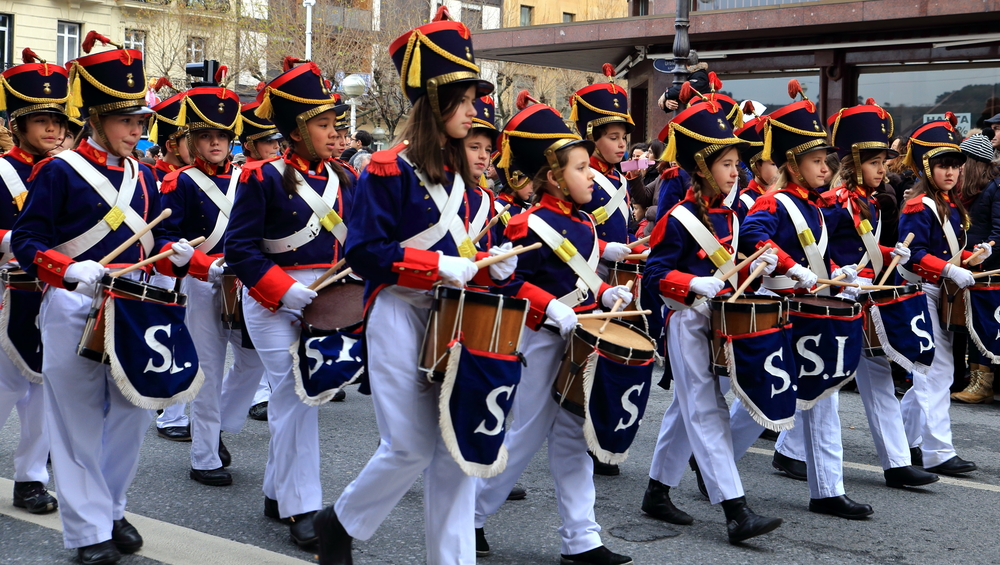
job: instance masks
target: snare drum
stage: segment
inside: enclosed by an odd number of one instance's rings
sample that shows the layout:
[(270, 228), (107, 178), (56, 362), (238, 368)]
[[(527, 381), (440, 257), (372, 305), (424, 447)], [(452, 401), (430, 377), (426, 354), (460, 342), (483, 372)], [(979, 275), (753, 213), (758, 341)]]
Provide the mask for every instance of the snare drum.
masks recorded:
[(145, 301), (186, 306), (187, 295), (181, 293), (161, 288), (144, 282), (128, 279), (112, 277), (107, 273), (99, 283), (78, 348), (77, 354), (93, 361), (108, 363), (108, 358), (105, 352), (105, 319), (103, 315), (103, 307), (107, 299), (113, 297), (119, 299)]
[(739, 298), (731, 303), (725, 298), (714, 298), (710, 304), (711, 316), (713, 373), (719, 376), (728, 376), (728, 368), (723, 343), (725, 336), (749, 334), (782, 326), (787, 323), (787, 308), (785, 300), (779, 297), (751, 295)]
[(0, 272), (0, 282), (6, 287), (18, 290), (40, 292), (44, 289), (45, 283), (33, 276), (23, 271), (17, 271), (5, 269)]
[(876, 305), (882, 305), (907, 300), (917, 295), (919, 287), (913, 284), (908, 284), (903, 286), (887, 289), (868, 292), (860, 295), (859, 300), (863, 301), (864, 311), (864, 338), (863, 353), (868, 357), (881, 356), (885, 355), (882, 344), (871, 315), (871, 306)]
[[(940, 287), (939, 305), (940, 321), (941, 327), (954, 332), (967, 333), (966, 320), (966, 303), (964, 290), (958, 288), (955, 283), (942, 277), (942, 283)], [(977, 285), (982, 283), (977, 281)]]
[(348, 277), (322, 288), (312, 302), (303, 309), (302, 314), (303, 321), (312, 335), (326, 335), (362, 321), (364, 317), (364, 282)]
[(227, 329), (243, 329), (242, 294), (241, 288), (238, 277), (229, 266), (225, 266), (221, 279), (222, 306), (221, 319), (223, 326)]
[(480, 352), (513, 355), (519, 354), (520, 344), (529, 306), (528, 301), (494, 294), (437, 286), (434, 302), (421, 348), (422, 356), (419, 368), (433, 381), (442, 381), (447, 367), (449, 347), (454, 340), (460, 340), (466, 348)]
[(641, 281), (644, 265), (624, 262), (615, 262), (609, 269), (608, 280), (608, 284), (612, 286), (625, 285), (630, 281), (634, 281), (632, 291), (634, 297), (633, 301), (623, 307), (622, 310), (631, 311), (638, 310), (638, 298), (640, 294)]
[(603, 355), (619, 363), (627, 365), (642, 365), (647, 363), (653, 358), (656, 347), (655, 341), (647, 334), (618, 319), (612, 319), (603, 333), (598, 332), (606, 319), (585, 319), (581, 320), (568, 341), (567, 350), (558, 371), (552, 395), (561, 406), (578, 416), (585, 417), (584, 408), (585, 403), (582, 374), (588, 356), (596, 349)]

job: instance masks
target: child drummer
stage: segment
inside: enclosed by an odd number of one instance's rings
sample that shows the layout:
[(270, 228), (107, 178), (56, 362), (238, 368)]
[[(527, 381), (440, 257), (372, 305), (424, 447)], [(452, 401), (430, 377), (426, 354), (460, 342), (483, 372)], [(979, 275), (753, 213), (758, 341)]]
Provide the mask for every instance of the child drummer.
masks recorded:
[[(98, 282), (107, 269), (97, 261), (120, 245), (162, 211), (153, 171), (131, 157), (151, 110), (145, 106), (146, 85), (141, 51), (118, 49), (82, 57), (70, 63), (71, 113), (76, 103), (93, 133), (76, 148), (38, 165), (25, 207), (15, 227), (12, 245), (20, 263), (50, 286), (43, 299), (39, 321), (42, 336), (46, 418), (51, 440), (51, 457), (59, 495), (64, 542), (67, 548), (76, 548), (82, 564), (116, 563), (122, 553), (136, 552), (143, 544), (142, 536), (124, 518), (127, 491), (135, 475), (142, 441), (154, 414), (129, 402), (112, 380), (109, 367), (76, 354)], [(182, 239), (178, 243), (164, 227), (157, 226), (149, 236), (122, 252), (111, 266), (132, 264), (155, 252), (171, 249), (176, 253), (156, 265), (165, 276), (184, 276), (194, 249)], [(82, 47), (88, 53), (96, 40), (109, 41), (92, 31)], [(90, 184), (85, 176), (102, 180), (96, 187)]]
[[(493, 205), (495, 197), (493, 193), (487, 186), (486, 171), (490, 167), (491, 156), (495, 149), (498, 133), (494, 124), (495, 112), (494, 102), (491, 96), (483, 96), (474, 101), (477, 116), (473, 118), (472, 127), (464, 141), (465, 151), (471, 174), (476, 184), (468, 194), (468, 206), (470, 211), (469, 231), (474, 237), (479, 234), (497, 213)], [(491, 229), (475, 244), (479, 250), (488, 250), (493, 246), (495, 230)], [(502, 248), (508, 251), (511, 246), (507, 245)]]

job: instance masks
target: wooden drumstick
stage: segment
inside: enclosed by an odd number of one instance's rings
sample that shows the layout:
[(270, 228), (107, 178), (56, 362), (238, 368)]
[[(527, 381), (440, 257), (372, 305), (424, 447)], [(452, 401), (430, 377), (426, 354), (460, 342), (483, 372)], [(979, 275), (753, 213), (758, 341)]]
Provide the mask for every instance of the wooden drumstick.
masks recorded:
[(640, 311), (630, 311), (608, 312), (591, 313), (587, 314), (581, 314), (577, 316), (577, 320), (584, 319), (601, 319), (623, 317), (629, 317), (645, 315), (649, 315), (653, 312), (650, 310), (644, 310)]
[(313, 289), (317, 292), (335, 283), (352, 274), (352, 270), (349, 266), (348, 268), (335, 275), (327, 280), (322, 284)]
[(638, 254), (629, 254), (624, 257), (623, 261), (629, 261), (638, 260), (645, 261), (648, 255), (643, 253)]
[(485, 236), (496, 224), (499, 220), (502, 215), (508, 211), (512, 204), (508, 204), (496, 214), (478, 234), (475, 238), (472, 239), (472, 243), (475, 244)]
[[(809, 291), (810, 294), (815, 294), (819, 292), (824, 289), (828, 288), (832, 285), (824, 283), (820, 285)], [(860, 273), (867, 265), (869, 258), (867, 254), (864, 256), (865, 260), (856, 266), (856, 271)], [(847, 274), (843, 273), (832, 279), (832, 280), (836, 281), (840, 281), (846, 278)]]
[[(755, 259), (766, 252), (771, 249), (772, 245), (769, 242), (747, 257), (728, 271), (723, 274), (720, 278), (723, 280), (727, 280), (738, 273)], [(695, 298), (702, 298), (700, 295)]]
[(340, 260), (332, 266), (311, 283), (307, 288), (311, 290), (315, 290), (328, 278), (339, 270), (346, 262), (346, 258)]
[(899, 288), (901, 287), (889, 285), (861, 285), (858, 287), (862, 290), (882, 290)]
[[(962, 261), (962, 265), (968, 265), (972, 260), (976, 258), (984, 252), (986, 248), (980, 248), (975, 251), (967, 258)], [(993, 241), (988, 242), (989, 246), (994, 246), (995, 242)]]
[(113, 260), (147, 233), (160, 222), (170, 216), (173, 211), (169, 208), (164, 208), (160, 214), (145, 226), (111, 252), (104, 256), (99, 262), (102, 265), (106, 266)]
[(754, 279), (761, 275), (768, 265), (767, 262), (762, 261), (750, 274), (746, 280), (737, 288), (733, 295), (728, 300), (729, 303), (734, 303), (738, 298), (751, 283)]
[(817, 281), (818, 284), (823, 284), (831, 286), (850, 287), (859, 287), (862, 286), (858, 283), (849, 283), (842, 280), (828, 279), (822, 278), (818, 278)]
[(651, 238), (651, 236), (646, 236), (630, 243), (626, 245), (631, 249), (633, 249), (648, 242)]
[[(111, 273), (111, 277), (118, 277), (146, 266), (167, 257), (174, 255), (175, 251), (172, 249), (168, 249), (168, 250), (155, 255), (151, 256), (146, 259), (118, 271)], [(203, 236), (187, 242), (193, 247), (203, 242), (206, 238)]]
[(981, 272), (973, 273), (973, 279), (977, 279), (996, 274), (1000, 274), (1000, 269), (996, 269), (994, 270)]
[[(887, 280), (898, 264), (900, 259), (899, 255), (895, 255), (886, 269), (878, 283), (880, 285), (884, 285)], [(910, 232), (902, 242), (905, 247), (907, 247), (911, 244), (915, 234)]]
[(475, 261), (475, 265), (480, 269), (484, 268), (508, 258), (539, 248), (542, 246), (541, 242), (537, 242), (526, 247), (520, 245), (507, 252)]
[[(611, 309), (611, 312), (617, 312), (621, 308), (624, 301), (622, 298), (618, 298)], [(602, 334), (612, 319), (608, 318), (605, 322), (599, 329), (598, 333)], [(634, 279), (628, 281), (625, 285), (630, 292), (633, 287)]]
[(221, 256), (215, 261), (215, 265), (220, 266), (222, 266), (225, 262), (225, 255)]

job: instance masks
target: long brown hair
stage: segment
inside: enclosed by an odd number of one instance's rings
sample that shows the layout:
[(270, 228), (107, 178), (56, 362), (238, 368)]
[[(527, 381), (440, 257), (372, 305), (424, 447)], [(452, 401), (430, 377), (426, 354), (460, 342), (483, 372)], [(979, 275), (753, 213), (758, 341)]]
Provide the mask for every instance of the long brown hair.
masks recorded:
[[(944, 192), (934, 185), (932, 181), (921, 174), (913, 189), (915, 195), (925, 194), (933, 200), (942, 223), (949, 221), (950, 215), (949, 200), (958, 209), (962, 226), (967, 229), (969, 225), (969, 220), (966, 209), (959, 194), (946, 200)], [(962, 165), (962, 160), (953, 154), (947, 154), (942, 156), (932, 158), (928, 161), (932, 173), (935, 166), (953, 167)]]
[(1000, 166), (994, 163), (981, 161), (973, 158), (968, 158), (962, 168), (961, 197), (962, 203), (970, 202), (991, 182), (1000, 176)]
[[(294, 167), (286, 165), (284, 172), (282, 174), (281, 182), (283, 190), (289, 195), (297, 193), (297, 180), (296, 171)], [(340, 164), (333, 160), (329, 160), (328, 162), (336, 176), (338, 177), (341, 187), (345, 188), (349, 187), (351, 183), (349, 179)]]
[[(707, 179), (696, 174), (692, 174), (690, 187), (693, 191), (695, 198), (695, 206), (701, 221), (709, 230), (714, 235), (716, 235), (708, 214), (708, 208), (704, 201), (703, 197), (706, 190), (710, 191), (714, 190)], [(719, 153), (718, 152), (708, 160), (712, 162)], [(733, 190), (738, 190), (738, 187), (733, 187)]]
[[(424, 95), (417, 99), (397, 142), (407, 140), (409, 144), (406, 153), (409, 160), (425, 174), (430, 182), (438, 184), (447, 183), (446, 167), (461, 176), (467, 186), (475, 186), (464, 148), (464, 140), (451, 138), (442, 129), (428, 96)], [(438, 89), (438, 97), (440, 104), (440, 114), (445, 121), (457, 110), (471, 83), (465, 82), (442, 85)], [(442, 134), (446, 138), (442, 148), (440, 140)]]
[[(857, 178), (857, 165), (854, 160), (853, 156), (849, 154), (842, 159), (840, 163), (840, 168), (838, 173), (840, 181), (844, 187), (850, 191), (854, 191), (858, 187)], [(860, 150), (859, 155), (861, 163), (866, 162), (874, 158), (881, 153), (887, 153), (886, 150), (876, 149)], [(859, 212), (861, 217), (866, 220), (871, 220), (871, 208), (867, 205), (859, 206)], [(870, 191), (874, 193), (876, 189), (884, 187), (884, 178), (878, 187), (863, 187), (866, 193)]]

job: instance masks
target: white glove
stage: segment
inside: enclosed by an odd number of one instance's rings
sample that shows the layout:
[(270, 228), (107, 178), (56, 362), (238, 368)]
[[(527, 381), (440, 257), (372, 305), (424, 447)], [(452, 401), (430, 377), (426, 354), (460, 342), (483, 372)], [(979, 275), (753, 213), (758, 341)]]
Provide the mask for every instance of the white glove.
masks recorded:
[(623, 305), (627, 305), (631, 303), (634, 297), (630, 290), (624, 285), (619, 285), (608, 289), (603, 294), (601, 300), (602, 303), (606, 308), (611, 309), (619, 298), (623, 300)]
[(454, 285), (458, 287), (462, 287), (477, 274), (478, 270), (474, 262), (466, 258), (449, 256), (441, 254), (439, 258), (438, 267), (438, 273), (440, 278), (446, 283)]
[(757, 267), (759, 267), (762, 262), (767, 264), (762, 273), (764, 275), (771, 275), (775, 270), (777, 263), (777, 255), (769, 252), (765, 252), (752, 261), (750, 267), (751, 272), (755, 271)]
[(619, 262), (624, 260), (626, 256), (632, 252), (632, 249), (623, 244), (614, 242), (607, 243), (603, 252), (601, 258), (607, 261), (614, 262)]
[(796, 264), (785, 272), (787, 276), (797, 280), (793, 288), (802, 288), (807, 289), (812, 288), (816, 284), (818, 277), (817, 275), (802, 265)]
[(900, 259), (899, 263), (904, 264), (908, 263), (911, 255), (911, 250), (901, 242), (898, 242), (890, 253), (890, 256), (898, 256)]
[(945, 266), (941, 275), (951, 280), (960, 288), (965, 288), (971, 286), (976, 282), (971, 271), (949, 263)]
[(557, 300), (551, 300), (546, 307), (546, 314), (547, 318), (558, 326), (560, 334), (564, 338), (570, 335), (577, 323), (577, 314), (572, 308)]
[(63, 278), (67, 282), (74, 283), (78, 283), (89, 286), (93, 286), (102, 278), (106, 271), (106, 267), (93, 260), (75, 262), (68, 266)]
[(175, 253), (169, 257), (170, 262), (177, 267), (181, 267), (189, 263), (194, 253), (194, 249), (188, 242), (188, 240), (182, 238), (177, 242), (171, 245), (171, 248)]
[[(975, 262), (970, 262), (971, 265), (979, 265), (991, 256), (992, 252), (992, 246), (988, 243), (981, 243), (974, 246), (973, 252), (977, 251), (981, 249), (984, 251), (977, 257), (973, 261)], [(7, 239), (5, 236), (5, 241)], [(9, 231), (8, 234), (9, 237)]]
[(857, 265), (847, 265), (834, 270), (832, 274), (832, 278), (835, 278), (841, 275), (845, 275), (843, 281), (849, 283), (854, 283), (858, 275)]
[[(516, 255), (500, 261), (489, 266), (489, 272), (491, 277), (495, 280), (504, 280), (510, 277), (514, 272), (516, 268), (518, 258)], [(496, 256), (508, 252), (513, 248), (512, 243), (508, 242), (498, 246), (494, 246), (489, 250), (490, 256)]]
[(313, 299), (317, 296), (317, 292), (296, 281), (286, 292), (281, 299), (282, 304), (286, 307), (292, 310), (300, 310), (311, 303)]
[(213, 284), (221, 280), (224, 271), (224, 267), (220, 265), (216, 262), (214, 262), (209, 266), (208, 277), (208, 282)]
[(716, 296), (725, 286), (725, 281), (714, 277), (694, 277), (689, 284), (689, 290), (697, 295), (712, 298)]
[(842, 287), (841, 292), (837, 296), (848, 299), (852, 300), (856, 300), (858, 295), (860, 291), (860, 287), (850, 286), (846, 287)]
[(5, 234), (0, 242), (0, 253), (6, 254), (11, 252), (11, 242), (12, 230)]

